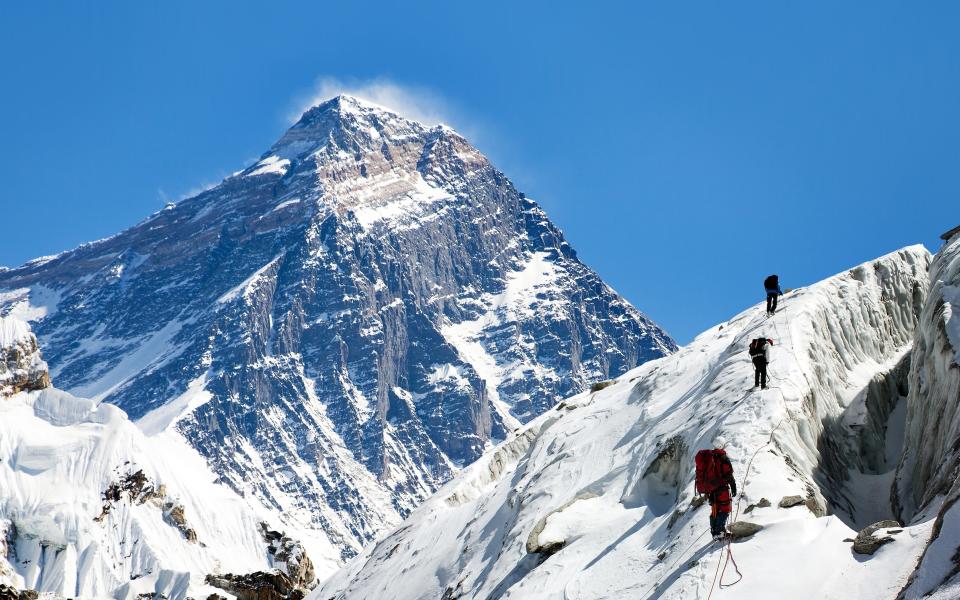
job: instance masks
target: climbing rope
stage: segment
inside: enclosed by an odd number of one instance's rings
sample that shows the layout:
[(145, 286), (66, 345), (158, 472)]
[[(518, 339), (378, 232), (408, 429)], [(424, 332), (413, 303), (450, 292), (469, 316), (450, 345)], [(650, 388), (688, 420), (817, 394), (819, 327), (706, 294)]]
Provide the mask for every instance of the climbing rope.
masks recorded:
[(646, 599), (650, 596), (646, 595), (651, 592), (655, 592), (665, 576), (687, 553), (704, 535), (710, 531), (709, 529), (705, 529), (701, 534), (691, 541), (677, 556), (664, 572), (652, 585), (648, 586), (646, 590), (644, 590), (642, 598)]
[[(717, 585), (719, 574), (719, 588), (723, 589), (735, 585), (743, 579), (743, 575), (738, 566), (732, 553), (731, 540), (728, 539), (724, 548), (725, 552), (718, 561), (717, 566), (707, 599), (710, 600)], [(733, 522), (736, 522), (739, 517), (741, 507), (753, 462), (761, 450), (773, 442), (774, 435), (787, 417), (783, 416), (771, 431), (766, 442), (758, 446), (748, 461), (739, 490)], [(724, 583), (724, 576), (730, 563), (732, 563), (738, 577), (734, 582)], [(784, 397), (781, 392), (781, 399)]]
[[(722, 589), (730, 587), (740, 582), (744, 577), (734, 557), (731, 546), (731, 540), (727, 539), (720, 558), (717, 563), (707, 600), (711, 600), (714, 590), (718, 587)], [(735, 523), (739, 517), (745, 490), (749, 481), (749, 477), (755, 458), (759, 455), (760, 451), (772, 443), (776, 432), (787, 418), (792, 416), (791, 412), (787, 406), (783, 392), (778, 389), (785, 414), (777, 423), (771, 431), (766, 442), (758, 446), (748, 461), (740, 487), (733, 519)], [(642, 598), (647, 599), (649, 593), (656, 590), (665, 576), (686, 554), (690, 548), (706, 534), (707, 529), (684, 548), (659, 578), (644, 591)], [(738, 578), (730, 583), (724, 583), (724, 577), (731, 562)], [(773, 327), (778, 339), (782, 339), (775, 317), (771, 317)], [(791, 334), (789, 348), (795, 359), (799, 364), (799, 358), (796, 353)], [(789, 377), (778, 377), (768, 370), (768, 375), (779, 381), (790, 381)]]

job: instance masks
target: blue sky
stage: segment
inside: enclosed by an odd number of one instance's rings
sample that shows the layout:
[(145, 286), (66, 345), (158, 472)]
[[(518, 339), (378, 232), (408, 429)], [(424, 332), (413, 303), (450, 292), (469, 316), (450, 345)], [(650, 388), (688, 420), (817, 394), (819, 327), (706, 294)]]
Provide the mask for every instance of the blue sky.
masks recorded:
[(907, 244), (922, 243), (936, 250), (939, 233), (960, 223), (960, 35), (960, 4), (953, 2), (623, 2), (403, 2), (369, 3), (220, 2), (14, 3), (0, 4), (0, 213), (3, 221), (0, 264), (10, 266), (115, 233), (183, 195), (230, 174), (264, 152), (290, 123), (291, 114), (317, 93), (320, 80), (338, 80), (353, 88), (384, 81), (418, 109), (436, 112), (470, 138), (562, 227), (583, 260), (681, 342), (760, 299), (763, 276), (777, 271), (786, 287), (806, 284)]

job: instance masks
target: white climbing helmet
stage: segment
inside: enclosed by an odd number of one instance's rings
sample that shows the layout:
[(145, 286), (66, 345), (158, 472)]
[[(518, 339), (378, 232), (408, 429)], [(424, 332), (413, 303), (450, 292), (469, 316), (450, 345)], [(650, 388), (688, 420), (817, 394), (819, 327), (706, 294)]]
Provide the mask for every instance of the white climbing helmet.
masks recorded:
[(713, 441), (713, 447), (717, 449), (724, 449), (727, 444), (726, 438), (721, 435), (717, 435)]

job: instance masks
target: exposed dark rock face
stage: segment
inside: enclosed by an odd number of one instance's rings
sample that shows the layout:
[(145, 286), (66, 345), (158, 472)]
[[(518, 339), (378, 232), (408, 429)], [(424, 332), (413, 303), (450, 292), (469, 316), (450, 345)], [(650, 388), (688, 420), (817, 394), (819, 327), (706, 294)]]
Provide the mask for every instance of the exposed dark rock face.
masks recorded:
[(200, 195), (172, 205), (117, 236), (0, 273), (0, 314), (25, 308), (37, 317), (33, 322), (60, 388), (118, 404), (148, 432), (175, 426), (204, 457), (224, 482), (283, 513), (292, 526), (322, 529), (345, 559), (412, 509), (419, 501), (517, 425), (541, 414), (561, 399), (676, 348), (664, 332), (620, 297), (585, 265), (536, 203), (525, 197), (466, 140), (444, 126), (429, 128), (347, 97), (340, 97), (311, 109), (254, 165)]

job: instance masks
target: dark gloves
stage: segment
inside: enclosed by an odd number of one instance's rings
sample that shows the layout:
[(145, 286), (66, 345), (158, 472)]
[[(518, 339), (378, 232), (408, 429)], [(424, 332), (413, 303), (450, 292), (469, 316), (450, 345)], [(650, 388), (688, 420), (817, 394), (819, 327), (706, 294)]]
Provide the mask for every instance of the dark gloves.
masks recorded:
[(737, 494), (737, 490), (736, 483), (732, 481), (730, 485), (731, 489), (731, 496), (736, 498)]

